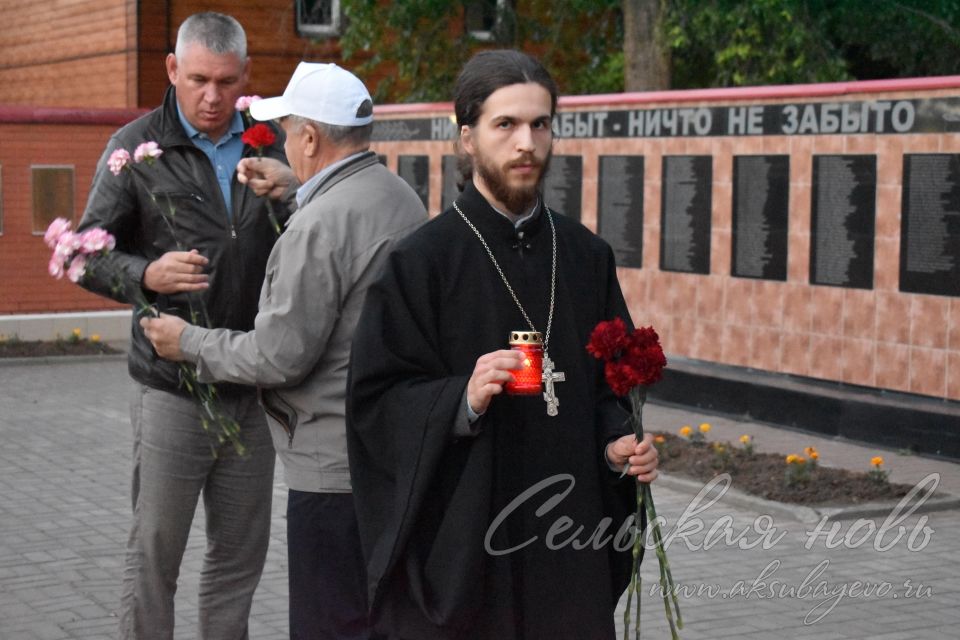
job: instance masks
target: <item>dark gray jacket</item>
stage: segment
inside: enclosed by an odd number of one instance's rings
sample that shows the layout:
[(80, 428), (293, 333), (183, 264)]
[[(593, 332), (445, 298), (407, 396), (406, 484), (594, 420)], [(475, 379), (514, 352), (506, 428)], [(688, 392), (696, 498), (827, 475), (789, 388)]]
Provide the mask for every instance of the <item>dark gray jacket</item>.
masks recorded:
[[(264, 277), (267, 259), (276, 237), (267, 216), (265, 202), (234, 177), (232, 187), (233, 213), (230, 219), (212, 166), (206, 155), (189, 140), (177, 116), (175, 91), (172, 86), (166, 93), (163, 105), (118, 130), (111, 138), (97, 166), (87, 205), (79, 228), (102, 227), (117, 237), (117, 249), (92, 265), (82, 283), (89, 290), (135, 306), (144, 298), (162, 311), (191, 320), (191, 306), (198, 312), (204, 302), (209, 318), (193, 318), (193, 322), (238, 330), (251, 330), (257, 310), (258, 293)], [(196, 249), (211, 261), (205, 271), (209, 276), (209, 289), (199, 293), (160, 295), (142, 288), (142, 279), (147, 265), (169, 251)], [(180, 388), (179, 365), (159, 359), (136, 320), (132, 323), (129, 368), (132, 378), (146, 385), (170, 391)], [(141, 142), (157, 141), (164, 154), (150, 166), (145, 163), (134, 165), (135, 177), (125, 170), (115, 177), (106, 165), (111, 152), (122, 147), (132, 153)], [(278, 132), (277, 141), (263, 155), (284, 160), (282, 132)], [(281, 222), (289, 215), (286, 207), (273, 205)], [(244, 157), (255, 153), (251, 147), (244, 147)], [(220, 392), (236, 391), (225, 385)]]

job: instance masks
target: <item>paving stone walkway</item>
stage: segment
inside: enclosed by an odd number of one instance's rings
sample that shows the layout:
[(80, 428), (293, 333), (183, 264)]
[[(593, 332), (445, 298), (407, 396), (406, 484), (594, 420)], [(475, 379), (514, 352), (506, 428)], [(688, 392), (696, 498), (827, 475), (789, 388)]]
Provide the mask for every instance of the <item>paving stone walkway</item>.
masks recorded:
[[(884, 518), (841, 521), (833, 540), (810, 535), (817, 525), (723, 503), (697, 507), (692, 493), (661, 486), (654, 488), (659, 511), (667, 519), (668, 550), (675, 579), (684, 587), (679, 600), (686, 624), (681, 638), (803, 639), (866, 638), (878, 640), (956, 638), (960, 620), (960, 509), (910, 516), (884, 527)], [(130, 385), (123, 360), (103, 360), (0, 365), (0, 640), (49, 640), (115, 637), (123, 552), (128, 527), (130, 437), (126, 403)], [(644, 417), (650, 426), (670, 430), (708, 420), (713, 426), (711, 438), (734, 441), (743, 433), (754, 435), (759, 451), (799, 452), (809, 444), (818, 447), (825, 465), (866, 469), (871, 455), (882, 454), (895, 481), (916, 483), (930, 473), (939, 474), (939, 490), (960, 494), (960, 464), (907, 455), (677, 408), (650, 405)], [(251, 639), (260, 640), (287, 639), (286, 555), (284, 530), (285, 490), (278, 473), (274, 501), (274, 518), (266, 569), (255, 599), (251, 620)], [(177, 640), (195, 638), (197, 579), (203, 550), (202, 515), (199, 511), (182, 569), (177, 597)], [(648, 591), (656, 576), (655, 556), (650, 552), (644, 565), (642, 620), (644, 638), (667, 638), (661, 601)], [(726, 540), (742, 540), (746, 549)]]

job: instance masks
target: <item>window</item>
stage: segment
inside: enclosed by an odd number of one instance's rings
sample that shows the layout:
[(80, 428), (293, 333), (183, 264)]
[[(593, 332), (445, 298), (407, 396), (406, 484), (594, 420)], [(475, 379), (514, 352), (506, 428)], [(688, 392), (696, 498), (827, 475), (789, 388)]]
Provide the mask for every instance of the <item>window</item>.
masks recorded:
[(315, 37), (331, 37), (339, 35), (340, 23), (340, 13), (339, 0), (295, 0), (297, 32), (302, 36)]
[(60, 217), (73, 221), (74, 215), (74, 166), (65, 166), (33, 165), (31, 169), (31, 173), (33, 212), (33, 233), (38, 234), (43, 234), (54, 219)]
[(483, 41), (495, 41), (495, 33), (501, 25), (502, 15), (505, 10), (506, 0), (473, 0), (464, 3), (464, 20), (466, 29), (473, 38)]

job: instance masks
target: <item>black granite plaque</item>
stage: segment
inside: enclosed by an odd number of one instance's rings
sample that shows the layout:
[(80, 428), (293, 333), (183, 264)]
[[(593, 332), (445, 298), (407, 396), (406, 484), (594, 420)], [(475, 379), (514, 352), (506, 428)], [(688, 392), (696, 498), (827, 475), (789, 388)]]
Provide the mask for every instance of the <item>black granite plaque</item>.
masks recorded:
[(660, 270), (705, 274), (710, 273), (712, 189), (712, 156), (664, 156), (662, 174)]
[(582, 174), (583, 160), (581, 155), (554, 155), (543, 185), (543, 192), (545, 203), (552, 211), (563, 214), (576, 220), (580, 220), (581, 214), (582, 188)]
[(423, 155), (400, 155), (398, 158), (398, 175), (408, 183), (416, 192), (419, 196), (425, 207), (428, 207), (429, 195), (429, 156)]
[(873, 280), (877, 163), (875, 155), (821, 155), (813, 157), (812, 214), (810, 266), (810, 282), (814, 284), (869, 289), (873, 288)]
[(787, 276), (787, 248), (789, 197), (789, 155), (772, 155), (768, 156), (735, 156), (733, 178), (732, 276), (785, 281)]
[(642, 268), (644, 176), (644, 156), (599, 156), (598, 213), (598, 232), (613, 248), (618, 266), (638, 268)]
[(960, 296), (960, 154), (904, 154), (901, 229), (900, 291), (955, 296)]
[(459, 174), (457, 158), (455, 155), (443, 155), (441, 163), (442, 182), (441, 203), (441, 211), (445, 211), (450, 208), (458, 196), (460, 192), (457, 186), (457, 182), (459, 178)]

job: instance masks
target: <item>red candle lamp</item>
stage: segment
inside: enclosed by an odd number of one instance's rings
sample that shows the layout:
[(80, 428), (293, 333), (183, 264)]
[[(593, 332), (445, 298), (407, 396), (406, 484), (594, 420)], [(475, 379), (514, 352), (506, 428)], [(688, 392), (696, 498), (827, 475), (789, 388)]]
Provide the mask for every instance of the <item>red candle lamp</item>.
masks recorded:
[(543, 348), (542, 336), (539, 332), (529, 331), (512, 331), (509, 338), (509, 345), (511, 349), (521, 352), (524, 356), (521, 369), (513, 371), (514, 380), (506, 384), (506, 391), (512, 395), (539, 395), (542, 390), (542, 370)]

